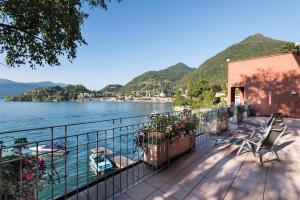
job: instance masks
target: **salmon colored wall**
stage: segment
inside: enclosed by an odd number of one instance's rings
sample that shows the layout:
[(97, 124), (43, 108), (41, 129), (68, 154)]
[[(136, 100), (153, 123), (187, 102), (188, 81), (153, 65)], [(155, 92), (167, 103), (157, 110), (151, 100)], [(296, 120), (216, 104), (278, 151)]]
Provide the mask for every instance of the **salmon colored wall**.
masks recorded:
[[(255, 115), (269, 115), (274, 112), (281, 112), (285, 115), (291, 117), (300, 117), (300, 56), (296, 54), (284, 54), (282, 55), (278, 55), (253, 59), (234, 62), (228, 62), (228, 89), (229, 93), (228, 98), (228, 104), (231, 104), (231, 87), (244, 87), (244, 102), (252, 105), (253, 109)], [(291, 91), (295, 91), (298, 95), (292, 95)]]

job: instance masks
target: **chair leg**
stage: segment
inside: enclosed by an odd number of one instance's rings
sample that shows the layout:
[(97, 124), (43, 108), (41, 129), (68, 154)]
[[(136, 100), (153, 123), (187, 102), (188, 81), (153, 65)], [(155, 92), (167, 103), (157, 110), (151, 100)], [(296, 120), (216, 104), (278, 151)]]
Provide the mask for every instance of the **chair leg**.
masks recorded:
[(238, 155), (242, 152), (241, 151), (246, 147), (244, 147), (245, 145), (245, 141), (244, 140), (241, 146), (240, 146), (237, 153), (235, 154)]
[(255, 151), (252, 147), (248, 141), (244, 141), (244, 146), (242, 147), (249, 150), (254, 154), (252, 155), (256, 156), (255, 153)]
[(273, 154), (275, 154), (276, 157), (278, 161), (281, 161), (277, 152), (278, 151), (275, 151), (271, 150)]
[(259, 154), (260, 164), (263, 166), (262, 154)]

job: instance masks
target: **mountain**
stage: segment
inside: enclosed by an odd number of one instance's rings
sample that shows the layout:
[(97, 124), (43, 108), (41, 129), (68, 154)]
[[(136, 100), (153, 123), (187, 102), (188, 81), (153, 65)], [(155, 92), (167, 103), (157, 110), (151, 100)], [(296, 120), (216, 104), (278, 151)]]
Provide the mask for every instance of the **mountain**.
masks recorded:
[(37, 88), (44, 88), (48, 87), (59, 86), (63, 87), (67, 86), (67, 84), (59, 83), (55, 83), (47, 81), (42, 82), (24, 83), (20, 82), (16, 82), (6, 79), (0, 79), (0, 98), (4, 98), (6, 96), (14, 96), (22, 94), (23, 92), (27, 92)]
[(181, 78), (190, 73), (194, 70), (183, 63), (177, 63), (177, 64), (169, 67), (163, 70), (155, 71), (150, 71), (138, 76), (128, 83), (123, 87), (122, 87), (120, 91), (127, 93), (137, 92), (140, 93), (150, 93), (156, 95), (162, 92), (168, 93), (172, 90), (175, 85), (176, 81), (180, 80)]
[(283, 41), (270, 38), (265, 36), (261, 34), (256, 34), (249, 37), (237, 44), (232, 45), (223, 51), (212, 57), (207, 60), (191, 73), (184, 77), (176, 83), (177, 88), (186, 88), (188, 83), (191, 79), (193, 83), (198, 80), (204, 79), (208, 80), (211, 85), (218, 84), (225, 88), (227, 81), (227, 59), (230, 59), (232, 61), (252, 58), (271, 55), (291, 52), (294, 46), (292, 42)]

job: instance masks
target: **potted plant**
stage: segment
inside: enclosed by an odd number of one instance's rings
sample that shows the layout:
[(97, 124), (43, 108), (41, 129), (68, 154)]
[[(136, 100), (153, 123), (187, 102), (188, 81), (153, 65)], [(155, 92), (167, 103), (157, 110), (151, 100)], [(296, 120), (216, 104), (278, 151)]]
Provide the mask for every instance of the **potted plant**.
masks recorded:
[(149, 124), (143, 128), (135, 140), (138, 146), (142, 148), (143, 152), (143, 158), (144, 162), (157, 168), (168, 162), (170, 160), (181, 155), (186, 152), (190, 150), (195, 146), (196, 134), (195, 132), (197, 127), (198, 119), (196, 115), (192, 115), (190, 111), (185, 110), (176, 116), (155, 114), (151, 116)]
[(218, 135), (219, 134), (228, 129), (228, 115), (227, 108), (223, 107), (219, 107), (221, 108), (214, 109), (210, 111), (203, 113), (204, 129), (205, 132)]
[[(42, 186), (41, 180), (43, 175), (45, 171), (45, 161), (35, 156), (30, 155), (23, 153), (27, 146), (28, 143), (26, 138), (17, 138), (14, 143), (14, 148), (12, 154), (2, 157), (2, 163), (0, 175), (1, 181), (1, 186), (0, 199), (8, 200), (11, 199), (23, 199), (28, 200), (35, 199), (35, 192), (41, 190)], [(0, 151), (2, 151), (2, 148), (5, 148), (2, 141), (0, 141)]]
[(233, 106), (229, 109), (231, 110), (233, 114), (231, 120), (234, 123), (238, 123), (242, 121), (242, 120), (248, 116), (248, 110), (245, 108), (248, 108), (244, 105), (236, 105), (234, 106)]

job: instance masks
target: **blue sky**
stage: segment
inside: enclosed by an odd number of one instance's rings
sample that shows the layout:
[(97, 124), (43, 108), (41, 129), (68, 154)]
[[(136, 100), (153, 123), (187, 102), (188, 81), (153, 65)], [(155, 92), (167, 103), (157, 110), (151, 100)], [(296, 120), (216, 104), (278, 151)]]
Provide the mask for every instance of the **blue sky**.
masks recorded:
[(108, 12), (96, 9), (89, 11), (90, 15), (82, 28), (83, 34), (89, 45), (79, 47), (77, 57), (72, 64), (62, 57), (60, 67), (46, 67), (32, 70), (27, 66), (13, 69), (0, 65), (0, 77), (17, 81), (32, 82), (49, 80), (50, 81), (84, 85), (91, 89), (100, 89), (110, 83), (125, 84), (136, 76), (149, 70), (159, 70), (182, 61), (190, 67), (197, 67), (207, 59), (230, 45), (238, 42), (255, 33), (262, 33), (267, 36), (288, 41), (300, 41), (300, 28), (299, 24), (300, 16), (300, 0), (294, 0), (186, 0), (123, 0), (121, 4), (115, 3), (110, 4)]

